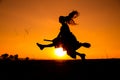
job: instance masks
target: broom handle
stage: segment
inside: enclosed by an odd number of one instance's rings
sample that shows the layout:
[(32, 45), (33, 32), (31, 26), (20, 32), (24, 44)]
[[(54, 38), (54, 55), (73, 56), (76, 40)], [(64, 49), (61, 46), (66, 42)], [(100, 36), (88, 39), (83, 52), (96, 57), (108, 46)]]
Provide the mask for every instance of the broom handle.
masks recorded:
[(44, 39), (44, 41), (48, 41), (52, 42), (52, 40)]

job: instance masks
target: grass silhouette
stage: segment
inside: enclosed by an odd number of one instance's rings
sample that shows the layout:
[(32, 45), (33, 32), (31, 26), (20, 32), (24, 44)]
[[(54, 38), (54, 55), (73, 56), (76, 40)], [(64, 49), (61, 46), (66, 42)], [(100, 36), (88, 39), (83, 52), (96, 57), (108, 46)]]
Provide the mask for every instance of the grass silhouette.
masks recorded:
[(35, 80), (37, 79), (42, 80), (40, 79), (49, 80), (62, 80), (66, 79), (80, 80), (96, 80), (100, 79), (104, 80), (107, 79), (112, 79), (117, 80), (115, 79), (120, 79), (119, 77), (120, 67), (120, 59), (88, 59), (84, 62), (83, 62), (80, 60), (2, 60), (1, 58), (0, 63), (0, 69), (1, 67), (0, 74), (1, 78), (3, 78), (5, 80), (11, 79), (13, 80), (17, 78), (19, 78), (21, 80), (25, 79), (28, 80), (30, 79)]

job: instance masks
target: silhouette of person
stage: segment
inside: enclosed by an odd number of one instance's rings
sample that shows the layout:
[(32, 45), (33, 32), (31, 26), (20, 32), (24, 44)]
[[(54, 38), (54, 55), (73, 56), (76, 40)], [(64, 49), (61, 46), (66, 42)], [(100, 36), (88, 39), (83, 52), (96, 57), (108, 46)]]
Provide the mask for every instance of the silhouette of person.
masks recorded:
[(80, 48), (82, 46), (86, 47), (87, 48), (91, 47), (90, 46), (90, 44), (88, 43), (80, 43), (79, 40), (78, 42), (76, 38), (70, 30), (68, 25), (72, 24), (70, 25), (76, 25), (76, 24), (73, 19), (77, 17), (78, 17), (79, 14), (78, 11), (72, 11), (72, 12), (67, 15), (69, 16), (61, 16), (59, 17), (59, 21), (62, 25), (60, 29), (60, 31), (58, 35), (54, 40), (53, 38), (52, 42), (54, 43), (45, 45), (37, 43), (37, 46), (42, 50), (46, 47), (51, 47), (55, 46), (55, 48), (60, 47), (60, 46), (65, 50), (66, 50), (68, 55), (75, 59), (76, 59), (76, 55), (79, 55), (83, 61), (84, 59), (85, 61), (85, 54), (82, 54), (75, 51)]

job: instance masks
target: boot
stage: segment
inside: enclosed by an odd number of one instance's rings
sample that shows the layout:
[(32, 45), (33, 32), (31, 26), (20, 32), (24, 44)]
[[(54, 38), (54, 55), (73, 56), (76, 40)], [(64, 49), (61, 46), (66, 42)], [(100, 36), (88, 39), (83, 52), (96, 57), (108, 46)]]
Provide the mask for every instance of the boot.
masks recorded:
[(83, 62), (84, 60), (85, 62), (85, 56), (87, 55), (83, 54), (80, 54), (80, 56)]
[(36, 43), (38, 47), (42, 50), (44, 49), (44, 45), (37, 43)]

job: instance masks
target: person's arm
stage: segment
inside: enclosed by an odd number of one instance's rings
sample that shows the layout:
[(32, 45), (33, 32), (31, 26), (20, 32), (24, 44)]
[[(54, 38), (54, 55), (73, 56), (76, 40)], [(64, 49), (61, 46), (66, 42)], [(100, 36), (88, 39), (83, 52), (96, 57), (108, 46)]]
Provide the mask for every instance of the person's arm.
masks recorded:
[(56, 44), (57, 43), (61, 40), (61, 35), (62, 29), (61, 31), (62, 28), (61, 26), (60, 31), (57, 36), (58, 37), (56, 37), (51, 41)]
[(61, 36), (61, 31), (60, 31), (56, 38), (60, 38)]
[(59, 40), (61, 36), (61, 32), (60, 31), (56, 38), (55, 38), (51, 41), (55, 42)]

